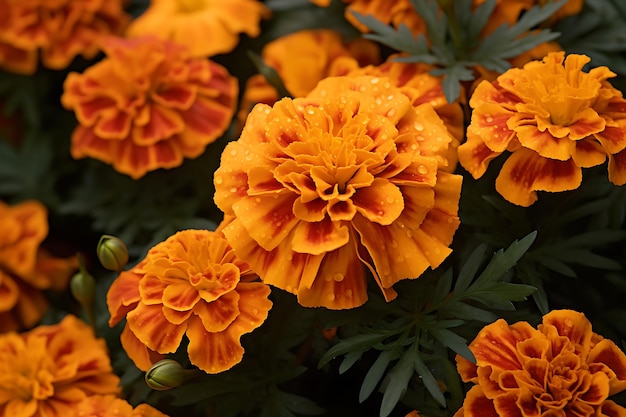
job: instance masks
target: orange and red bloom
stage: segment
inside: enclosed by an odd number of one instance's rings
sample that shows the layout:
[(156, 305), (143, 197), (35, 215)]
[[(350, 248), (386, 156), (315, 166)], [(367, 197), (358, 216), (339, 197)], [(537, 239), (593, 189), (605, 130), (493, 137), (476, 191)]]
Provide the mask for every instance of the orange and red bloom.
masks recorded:
[(476, 358), (476, 365), (457, 355), (457, 366), (463, 381), (475, 384), (467, 394), (463, 406), (455, 416), (462, 417), (577, 416), (585, 417), (598, 416), (626, 416), (626, 409), (607, 398), (626, 389), (626, 355), (614, 342), (593, 332), (591, 324), (584, 314), (570, 310), (555, 310), (544, 316), (537, 330), (524, 321), (509, 325), (501, 318), (481, 330), (469, 347)]
[(166, 415), (148, 404), (140, 404), (134, 408), (125, 400), (113, 395), (92, 395), (87, 397), (77, 404), (73, 415), (81, 417), (168, 417)]
[(107, 295), (107, 302), (111, 316), (109, 323), (112, 327), (125, 317), (127, 321), (121, 336), (122, 345), (137, 367), (145, 371), (166, 354), (176, 352), (185, 334), (189, 342), (187, 350), (191, 363), (208, 373), (218, 373), (231, 368), (242, 360), (244, 349), (239, 341), (241, 336), (254, 330), (264, 322), (272, 305), (268, 298), (270, 291), (268, 286), (258, 281), (258, 276), (243, 262), (237, 258), (224, 237), (218, 232), (203, 230), (186, 230), (177, 233), (151, 249), (144, 260), (131, 270), (122, 272), (112, 285)]
[(482, 81), (473, 93), (469, 104), (473, 109), (471, 123), (467, 130), (467, 141), (458, 148), (460, 164), (475, 178), (483, 176), (491, 160), (506, 152), (508, 156), (496, 180), (496, 190), (507, 200), (520, 206), (529, 206), (537, 200), (537, 191), (557, 192), (575, 189), (581, 185), (582, 169), (599, 165), (608, 160), (609, 180), (618, 185), (626, 184), (626, 103), (620, 91), (611, 86), (607, 79), (616, 75), (607, 68), (602, 66), (585, 73), (582, 69), (590, 60), (586, 56), (573, 54), (566, 57), (564, 52), (552, 52), (541, 61), (533, 61), (520, 68), (510, 69), (492, 82)]
[(65, 288), (72, 273), (78, 267), (76, 258), (56, 258), (41, 248), (41, 244), (48, 234), (48, 221), (46, 208), (39, 202), (32, 200), (9, 206), (0, 200), (0, 273), (0, 331), (17, 330), (33, 327), (47, 311), (48, 303), (43, 291), (51, 289), (59, 291)]
[(412, 99), (383, 76), (327, 77), (305, 98), (281, 99), (272, 107), (260, 104), (253, 109), (238, 140), (228, 144), (222, 155), (221, 164), (214, 176), (216, 204), (229, 216), (236, 217), (224, 229), (224, 234), (239, 257), (250, 264), (265, 282), (298, 295), (298, 302), (304, 306), (322, 306), (334, 309), (352, 308), (363, 304), (367, 300), (365, 266), (369, 269), (387, 299), (396, 297), (392, 286), (401, 279), (419, 277), (427, 268), (438, 266), (451, 252), (449, 245), (459, 224), (457, 215), (461, 177), (439, 169), (448, 164), (445, 154), (452, 139), (443, 123), (430, 104), (413, 107)]
[(254, 38), (260, 34), (260, 23), (262, 19), (270, 17), (270, 11), (263, 3), (257, 0), (151, 0), (150, 6), (141, 16), (132, 22), (127, 31), (127, 35), (132, 37), (152, 35), (187, 46), (192, 56), (199, 57), (206, 57), (229, 52), (235, 48), (239, 42), (240, 34), (244, 33)]
[(229, 127), (235, 109), (238, 89), (236, 81), (223, 67), (207, 59), (192, 58), (184, 47), (152, 37), (131, 39), (110, 38), (102, 45), (108, 57), (81, 73), (70, 73), (65, 82), (61, 101), (66, 108), (74, 110), (79, 123), (72, 136), (71, 154), (75, 158), (91, 157), (113, 165), (114, 169), (137, 179), (153, 169), (178, 167), (185, 158), (196, 158)]
[(55, 69), (65, 69), (78, 54), (90, 60), (100, 51), (99, 41), (106, 36), (119, 34), (130, 19), (124, 12), (123, 0), (88, 0), (84, 1), (66, 0), (49, 1), (45, 0), (0, 0), (0, 68), (19, 73), (30, 74), (34, 73), (40, 60), (44, 67)]
[(0, 335), (0, 370), (3, 376), (0, 380), (0, 416), (57, 417), (74, 416), (78, 404), (88, 396), (116, 394), (120, 393), (119, 379), (113, 372), (104, 340), (95, 338), (92, 329), (74, 316), (67, 316), (59, 323), (54, 325), (40, 326), (22, 334), (11, 332)]

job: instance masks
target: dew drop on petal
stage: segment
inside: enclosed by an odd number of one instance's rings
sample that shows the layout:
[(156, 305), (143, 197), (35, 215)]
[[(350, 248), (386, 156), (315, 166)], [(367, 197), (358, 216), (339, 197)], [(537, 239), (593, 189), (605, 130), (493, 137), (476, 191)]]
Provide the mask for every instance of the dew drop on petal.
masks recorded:
[(259, 311), (257, 308), (254, 308), (252, 311), (253, 314), (256, 315), (260, 312)]
[(223, 179), (222, 177), (218, 175), (219, 176), (215, 176), (214, 181), (218, 185), (223, 183)]
[(424, 125), (421, 123), (416, 121), (413, 126), (414, 126), (415, 130), (419, 131), (423, 131), (424, 129)]
[(427, 169), (429, 168), (424, 165), (419, 165), (417, 169), (418, 172), (423, 175), (427, 174), (429, 170)]
[(339, 282), (343, 280), (344, 278), (344, 274), (338, 272), (334, 274), (333, 275), (333, 280), (337, 282)]
[(494, 119), (490, 114), (485, 114), (485, 121), (488, 123), (492, 123)]
[(395, 203), (396, 200), (395, 197), (391, 196), (387, 196), (386, 199), (387, 203), (389, 203), (390, 204)]
[(327, 299), (331, 301), (335, 299), (335, 295), (334, 293), (330, 293), (328, 294), (327, 295)]
[(353, 294), (352, 290), (349, 289), (345, 291), (345, 295), (347, 298), (351, 298), (352, 296), (352, 292)]
[(231, 187), (229, 191), (232, 193), (236, 193), (238, 189), (236, 188), (238, 187)]
[(392, 109), (388, 110), (386, 114), (389, 117), (393, 117), (395, 115), (396, 111), (393, 107)]
[(372, 78), (370, 81), (372, 84), (376, 84), (381, 80), (377, 77)]

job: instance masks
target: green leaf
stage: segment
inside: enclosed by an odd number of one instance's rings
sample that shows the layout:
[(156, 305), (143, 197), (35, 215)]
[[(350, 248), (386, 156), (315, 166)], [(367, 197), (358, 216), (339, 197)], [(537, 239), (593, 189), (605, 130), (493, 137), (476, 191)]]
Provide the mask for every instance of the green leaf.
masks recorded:
[(252, 51), (246, 51), (249, 58), (253, 63), (259, 72), (259, 73), (263, 75), (268, 83), (275, 88), (280, 98), (281, 97), (292, 97), (292, 96), (285, 86), (281, 78), (276, 69), (266, 64), (263, 60), (259, 55)]
[(482, 244), (477, 247), (472, 252), (461, 268), (458, 275), (457, 279), (452, 292), (460, 293), (466, 290), (476, 275), (476, 274), (482, 263), (487, 245), (486, 244)]
[(467, 320), (474, 320), (485, 323), (490, 323), (498, 319), (500, 317), (494, 313), (488, 311), (468, 304), (464, 302), (458, 301), (449, 304), (441, 308), (441, 310), (452, 316), (466, 319)]
[(353, 350), (347, 353), (344, 358), (339, 367), (339, 373), (342, 374), (348, 370), (361, 358), (363, 354), (369, 348), (364, 347), (357, 350)]
[(414, 373), (414, 362), (416, 357), (415, 350), (412, 346), (404, 352), (396, 364), (387, 375), (388, 384), (384, 387), (384, 392), (381, 404), (380, 413), (380, 417), (387, 417), (393, 410), (406, 391), (409, 382)]
[(319, 406), (313, 401), (307, 398), (297, 395), (281, 391), (278, 391), (277, 395), (280, 401), (287, 409), (296, 414), (303, 415), (317, 415), (325, 413), (325, 409)]
[(388, 366), (393, 358), (395, 360), (395, 352), (391, 350), (385, 350), (380, 353), (375, 361), (370, 367), (363, 380), (359, 394), (359, 403), (365, 401), (372, 393), (383, 377)]
[(358, 351), (362, 349), (368, 349), (381, 342), (385, 339), (390, 336), (391, 332), (386, 332), (384, 333), (363, 333), (342, 340), (328, 350), (320, 359), (318, 364), (318, 368), (321, 368), (333, 359), (352, 351)]
[(474, 355), (468, 347), (465, 339), (453, 332), (445, 328), (432, 327), (427, 330), (432, 334), (432, 336), (443, 345), (449, 348), (474, 364), (476, 361)]
[(426, 365), (420, 356), (418, 352), (413, 355), (414, 369), (418, 374), (426, 388), (433, 397), (442, 407), (446, 406), (445, 398), (437, 382), (429, 368)]

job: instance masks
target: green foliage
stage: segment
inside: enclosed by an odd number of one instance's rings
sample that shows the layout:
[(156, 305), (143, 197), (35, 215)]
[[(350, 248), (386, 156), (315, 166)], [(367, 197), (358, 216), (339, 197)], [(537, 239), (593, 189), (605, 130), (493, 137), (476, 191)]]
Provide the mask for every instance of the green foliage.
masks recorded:
[[(451, 269), (438, 273), (434, 272), (414, 281), (402, 283), (398, 299), (387, 304), (374, 294), (358, 314), (362, 319), (356, 333), (343, 338), (330, 348), (320, 359), (319, 366), (323, 367), (338, 356), (344, 357), (339, 368), (340, 372), (345, 372), (361, 359), (366, 352), (377, 351), (376, 356), (364, 377), (359, 394), (359, 401), (364, 402), (378, 387), (383, 393), (380, 411), (380, 417), (388, 416), (405, 395), (409, 386), (417, 379), (421, 388), (426, 390), (439, 407), (458, 408), (459, 404), (447, 405), (446, 393), (442, 391), (441, 386), (458, 386), (458, 375), (433, 364), (449, 361), (450, 351), (472, 361), (476, 360), (467, 345), (467, 340), (454, 330), (461, 328), (468, 329), (476, 322), (489, 323), (500, 317), (495, 312), (514, 310), (513, 302), (522, 301), (536, 289), (527, 285), (510, 282), (512, 276), (509, 272), (528, 250), (535, 239), (537, 233), (532, 233), (522, 239), (513, 243), (505, 250), (498, 250), (484, 266), (486, 245), (478, 246), (465, 261), (456, 278)], [(457, 402), (460, 395), (453, 395)]]
[(512, 27), (504, 24), (485, 37), (482, 31), (495, 6), (495, 0), (487, 0), (472, 12), (472, 0), (454, 0), (454, 6), (449, 10), (441, 10), (436, 0), (411, 0), (415, 9), (425, 22), (427, 37), (420, 34), (415, 38), (408, 28), (401, 23), (395, 30), (372, 17), (353, 12), (356, 18), (374, 32), (363, 36), (406, 54), (407, 55), (395, 60), (402, 62), (421, 62), (437, 66), (430, 74), (443, 77), (443, 89), (448, 101), (452, 102), (458, 98), (462, 81), (470, 81), (475, 78), (474, 67), (480, 66), (493, 71), (503, 72), (510, 68), (508, 60), (540, 44), (557, 38), (559, 34), (546, 29), (537, 29), (538, 25), (550, 17), (564, 4), (565, 0), (553, 1), (541, 6), (535, 6), (528, 10)]

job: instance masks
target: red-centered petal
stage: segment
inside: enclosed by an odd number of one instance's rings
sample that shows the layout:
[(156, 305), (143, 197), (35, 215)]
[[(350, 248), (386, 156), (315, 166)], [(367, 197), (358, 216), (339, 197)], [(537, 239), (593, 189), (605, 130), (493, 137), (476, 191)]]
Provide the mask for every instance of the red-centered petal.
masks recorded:
[[(515, 392), (508, 392), (493, 399), (493, 405), (499, 417), (526, 417), (522, 413), (517, 403), (520, 400), (519, 393)], [(530, 408), (527, 404), (526, 407), (528, 409)], [(530, 414), (528, 417), (532, 416), (534, 414)]]
[(188, 351), (190, 362), (207, 373), (214, 374), (227, 370), (241, 361), (243, 357), (244, 350), (239, 341), (240, 335), (234, 334), (228, 329), (222, 332), (214, 333), (207, 332), (199, 318), (193, 316), (189, 321), (187, 332), (187, 336), (189, 340)]
[[(225, 294), (233, 291), (240, 280), (241, 275), (241, 271), (238, 266), (232, 263), (226, 263), (225, 259), (220, 259), (217, 255), (214, 259), (220, 260), (222, 263), (217, 279), (219, 284), (215, 288), (211, 288), (215, 284), (211, 283), (203, 288), (201, 286), (197, 288), (201, 298), (206, 302), (211, 302)], [(248, 268), (247, 264), (244, 268)]]
[(614, 155), (609, 155), (608, 172), (608, 177), (611, 182), (616, 185), (622, 185), (626, 184), (626, 150), (618, 153)]
[[(537, 417), (542, 416), (541, 404), (537, 400), (534, 392), (529, 389), (525, 388), (518, 391), (518, 397), (515, 402), (515, 404), (520, 411), (522, 416), (527, 417)], [(494, 401), (498, 409), (502, 408), (502, 404), (499, 404), (497, 399)], [(507, 400), (513, 400), (512, 396), (508, 396), (510, 397), (506, 397)]]
[(92, 126), (106, 109), (114, 108), (116, 104), (110, 97), (96, 97), (90, 100), (78, 103), (75, 107), (75, 112), (77, 119), (82, 126)]
[(298, 293), (298, 303), (306, 307), (323, 307), (336, 310), (355, 308), (367, 302), (367, 280), (363, 265), (357, 255), (355, 245), (348, 244), (325, 255), (316, 278), (308, 288), (303, 285)]
[(626, 148), (626, 119), (620, 119), (613, 124), (615, 125), (607, 125), (603, 131), (595, 134), (595, 138), (601, 143), (607, 154), (615, 154), (622, 151)]
[(71, 154), (72, 158), (77, 159), (89, 157), (101, 160), (107, 163), (112, 163), (118, 145), (117, 141), (105, 140), (96, 136), (91, 128), (87, 128), (78, 125), (72, 134), (71, 140), (72, 144), (71, 149)]
[(122, 111), (117, 110), (115, 111), (108, 111), (102, 114), (98, 121), (96, 123), (93, 128), (95, 135), (104, 139), (122, 140), (129, 136), (133, 120), (129, 114)]
[(592, 328), (591, 324), (584, 314), (576, 311), (563, 309), (565, 310), (554, 310), (545, 315), (539, 330), (543, 332), (543, 326), (553, 326), (557, 329), (557, 333), (561, 336), (565, 336), (572, 342), (575, 349), (575, 353), (585, 357), (589, 351), (592, 334)]
[(272, 302), (268, 299), (271, 290), (268, 285), (258, 282), (251, 282), (249, 283), (240, 283), (236, 290), (239, 295), (239, 300), (238, 305), (239, 309), (239, 313), (236, 319), (231, 325), (231, 329), (234, 334), (245, 334), (250, 332), (257, 328), (267, 319), (269, 311), (272, 307)]
[(590, 364), (600, 363), (605, 365), (616, 375), (610, 379), (610, 396), (626, 389), (626, 355), (614, 342), (609, 339), (603, 339), (592, 348), (587, 358), (587, 363)]
[(136, 304), (140, 301), (139, 284), (142, 276), (136, 273), (132, 270), (121, 272), (117, 279), (114, 280), (109, 289), (106, 296), (107, 304), (110, 315), (109, 322), (109, 326), (114, 326), (124, 318), (128, 312), (135, 308)]
[(584, 139), (575, 143), (575, 145), (572, 151), (572, 158), (577, 166), (583, 168), (587, 168), (600, 165), (606, 161), (606, 154), (601, 145), (594, 140)]
[(189, 85), (168, 85), (163, 89), (154, 92), (150, 95), (153, 101), (165, 107), (181, 110), (186, 110), (192, 105), (196, 98), (197, 88), (191, 84)]
[(404, 201), (399, 188), (388, 180), (381, 178), (376, 178), (370, 186), (358, 189), (352, 198), (352, 201), (361, 215), (373, 222), (383, 225), (388, 225), (398, 218), (404, 207)]
[[(503, 88), (498, 81), (490, 82), (486, 80), (482, 80), (478, 85), (472, 94), (469, 103), (471, 108), (475, 109), (483, 105), (496, 103), (508, 110), (514, 111), (517, 103), (521, 102), (520, 98)], [(513, 76), (517, 72), (515, 68), (513, 71), (507, 72)]]
[(470, 348), (476, 358), (478, 367), (490, 366), (497, 370), (518, 370), (523, 368), (517, 355), (517, 343), (533, 337), (545, 337), (526, 322), (519, 322), (509, 326), (502, 318), (483, 328), (471, 343)]
[(419, 229), (413, 229), (406, 225), (396, 222), (388, 226), (381, 226), (371, 222), (361, 216), (356, 216), (353, 221), (353, 225), (359, 234), (362, 244), (367, 250), (373, 261), (379, 276), (382, 288), (389, 288), (398, 281), (407, 278), (415, 278), (422, 274), (431, 264), (423, 252), (419, 241), (423, 235), (419, 233)]
[(148, 349), (146, 345), (141, 342), (130, 330), (128, 325), (126, 325), (123, 330), (120, 337), (121, 343), (124, 350), (128, 356), (140, 370), (147, 371), (151, 368), (153, 364), (164, 358), (163, 355)]
[(496, 180), (496, 190), (507, 200), (517, 205), (524, 206), (529, 206), (535, 202), (537, 198), (536, 191), (545, 191), (558, 192), (576, 189), (582, 182), (582, 169), (576, 166), (573, 160), (565, 161), (560, 161), (543, 158), (530, 149), (522, 148), (512, 153), (504, 164)]
[(117, 157), (113, 163), (114, 167), (117, 171), (128, 175), (134, 179), (138, 179), (150, 171), (161, 168), (171, 168), (179, 166), (183, 162), (183, 157), (177, 145), (174, 140), (162, 141), (148, 147), (135, 145), (132, 141), (127, 140), (120, 143), (117, 152)]
[(158, 105), (153, 105), (148, 108), (149, 119), (145, 125), (139, 126), (135, 126), (132, 131), (132, 140), (136, 145), (145, 146), (150, 146), (162, 140), (170, 139), (173, 136), (183, 131), (185, 127), (184, 123), (178, 112)]
[(475, 384), (467, 393), (463, 405), (463, 417), (503, 417), (496, 411), (492, 400), (488, 399), (484, 394), (480, 386)]
[(296, 196), (292, 194), (283, 194), (283, 195), (256, 197), (244, 197), (232, 205), (233, 211), (253, 239), (262, 247), (266, 250), (273, 250), (280, 242), (284, 241), (287, 236), (298, 222), (298, 220), (294, 214), (292, 208)]
[(293, 234), (292, 249), (296, 252), (314, 255), (318, 255), (335, 250), (347, 244), (350, 238), (349, 227), (343, 222), (336, 222), (327, 218), (319, 222), (311, 223), (301, 221), (296, 227)]
[(285, 186), (278, 181), (271, 170), (267, 169), (267, 167), (256, 166), (251, 168), (248, 173), (248, 196), (255, 196), (259, 195), (269, 196), (279, 194), (285, 191)]
[(569, 133), (569, 139), (574, 140), (578, 140), (599, 132), (602, 132), (605, 128), (606, 120), (599, 116), (597, 112), (591, 108), (585, 108), (576, 113), (573, 121), (568, 125)]
[(429, 211), (432, 209), (435, 203), (435, 192), (433, 188), (425, 187), (420, 187), (400, 186), (404, 201), (404, 209), (397, 220), (398, 224), (408, 225), (414, 228), (421, 225)]
[(609, 390), (609, 379), (607, 375), (603, 373), (599, 372), (591, 375), (591, 382), (589, 388), (579, 396), (579, 399), (589, 404), (594, 405), (599, 405), (603, 403), (608, 397), (610, 395)]
[(290, 235), (271, 251), (266, 251), (253, 240), (238, 218), (224, 228), (223, 232), (235, 252), (240, 259), (246, 259), (251, 268), (259, 275), (264, 282), (292, 293), (297, 293), (302, 281), (311, 282), (315, 277), (324, 255), (313, 256), (294, 252), (291, 247), (292, 236)]
[(528, 339), (524, 341), (519, 342), (517, 346), (518, 355), (520, 358), (520, 362), (525, 362), (536, 359), (545, 360), (558, 353), (553, 351), (553, 345), (550, 340), (551, 334), (547, 334), (545, 338)]
[(200, 295), (196, 289), (187, 283), (182, 283), (180, 284), (170, 284), (164, 288), (162, 300), (164, 306), (180, 312), (191, 310), (200, 299)]
[(490, 161), (494, 159), (502, 153), (498, 152), (494, 152), (488, 147), (480, 136), (472, 135), (468, 132), (466, 142), (460, 145), (457, 149), (459, 163), (476, 179), (480, 178), (486, 171)]
[(473, 136), (482, 138), (486, 146), (493, 152), (502, 152), (507, 149), (510, 141), (515, 133), (508, 127), (507, 123), (514, 113), (496, 104), (486, 103), (473, 110), (471, 123), (468, 127), (467, 132), (468, 137)]
[(205, 330), (212, 333), (224, 331), (237, 317), (239, 313), (238, 302), (239, 304), (239, 294), (235, 291), (231, 291), (211, 302), (199, 302), (193, 309), (193, 313), (201, 320)]
[[(401, 171), (389, 178), (389, 181), (396, 185), (407, 185), (431, 187), (435, 185), (437, 177), (437, 171), (439, 167), (438, 159), (434, 157), (415, 156), (411, 156), (411, 162)], [(383, 176), (389, 174), (388, 170), (385, 170), (382, 174)], [(399, 155), (398, 157), (408, 156), (410, 155)], [(394, 161), (400, 158), (395, 158)]]
[(138, 290), (141, 297), (142, 303), (149, 305), (162, 304), (163, 294), (168, 285), (168, 284), (164, 282), (158, 277), (150, 273), (145, 274), (139, 282)]
[(611, 400), (607, 400), (597, 409), (597, 413), (596, 417), (626, 417), (626, 408), (622, 407), (623, 406), (617, 404)]
[(230, 108), (208, 99), (208, 98), (199, 97), (188, 110), (181, 113), (186, 126), (193, 131), (200, 132), (206, 134), (208, 140), (204, 143), (210, 143), (219, 137), (226, 129), (230, 123), (233, 112)]
[(150, 349), (162, 354), (174, 352), (179, 346), (186, 329), (186, 325), (179, 325), (173, 324), (167, 321), (162, 311), (162, 306), (158, 305), (152, 305), (150, 306), (139, 303), (135, 309), (128, 313), (127, 317), (127, 321), (130, 331), (144, 344)]
[(193, 310), (179, 311), (163, 306), (162, 309), (164, 316), (166, 320), (173, 324), (179, 325), (187, 321), (191, 315)]
[(572, 142), (566, 138), (556, 138), (548, 131), (541, 132), (536, 126), (532, 125), (516, 126), (515, 129), (519, 142), (526, 148), (536, 151), (540, 156), (561, 161), (565, 161), (571, 158)]

